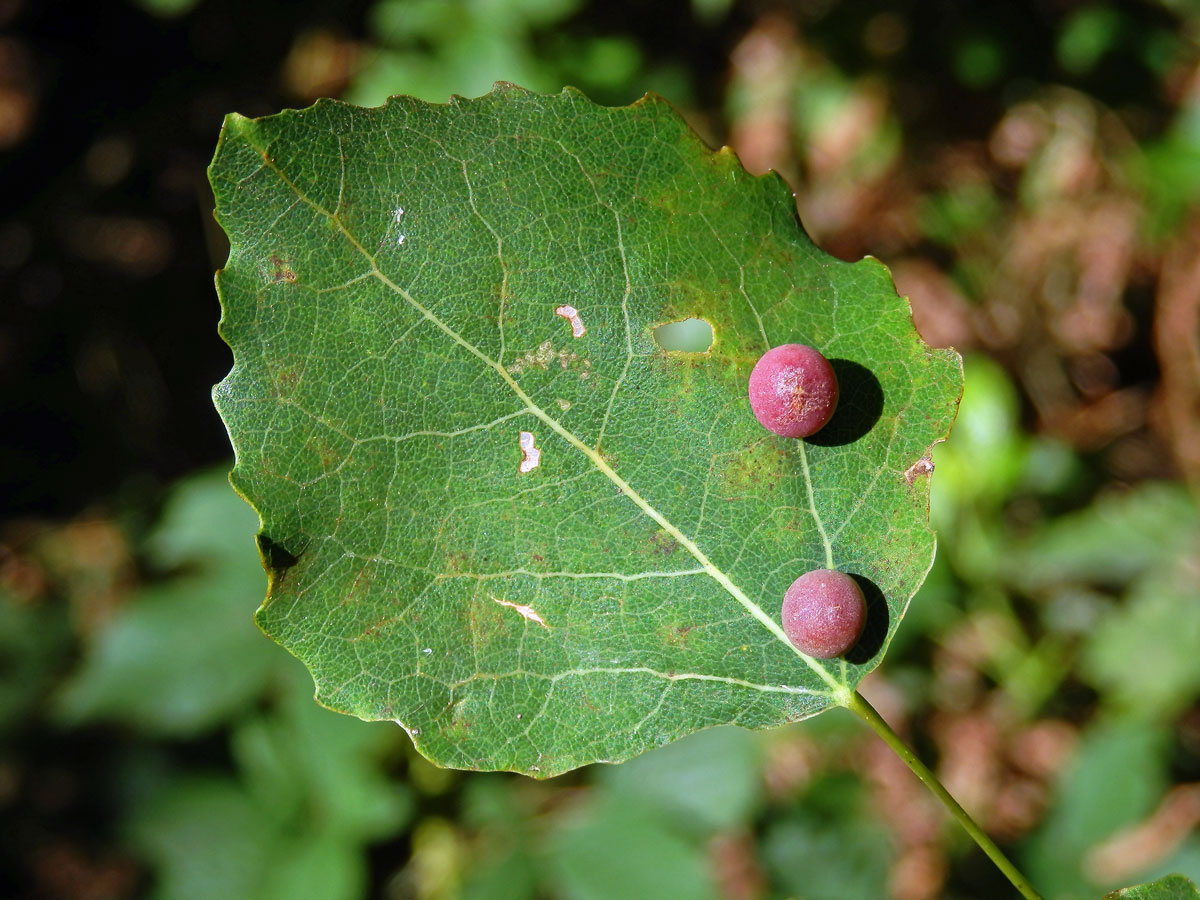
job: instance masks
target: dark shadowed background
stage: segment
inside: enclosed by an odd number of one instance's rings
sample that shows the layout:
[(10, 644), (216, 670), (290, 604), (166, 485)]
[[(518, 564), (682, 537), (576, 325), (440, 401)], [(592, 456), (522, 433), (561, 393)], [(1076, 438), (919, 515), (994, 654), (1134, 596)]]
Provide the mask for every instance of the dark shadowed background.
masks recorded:
[(369, 105), (401, 92), (437, 101), (483, 93), (498, 79), (549, 92), (571, 83), (602, 103), (627, 104), (652, 89), (672, 101), (711, 145), (731, 144), (751, 171), (779, 170), (795, 187), (802, 220), (819, 245), (846, 260), (872, 253), (890, 266), (926, 340), (966, 356), (967, 389), (953, 441), (936, 449), (933, 508), (940, 557), (881, 669), (862, 688), (1049, 898), (1086, 898), (1173, 870), (1200, 879), (1200, 514), (1193, 491), (1200, 482), (1200, 5), (1193, 0), (930, 2), (711, 0), (355, 0), (349, 3), (206, 0), (0, 0), (0, 887), (11, 898), (452, 898), (917, 900), (1008, 897), (1012, 891), (880, 742), (840, 712), (764, 735), (716, 728), (617, 768), (597, 767), (548, 782), (438, 771), (416, 756), (400, 729), (340, 717), (316, 707), (302, 667), (256, 632), (250, 617), (265, 588), (251, 538), (256, 518), (224, 483), (231, 451), (208, 394), (229, 367), (211, 277), (226, 253), (204, 174), (225, 112), (261, 115), (330, 95)]

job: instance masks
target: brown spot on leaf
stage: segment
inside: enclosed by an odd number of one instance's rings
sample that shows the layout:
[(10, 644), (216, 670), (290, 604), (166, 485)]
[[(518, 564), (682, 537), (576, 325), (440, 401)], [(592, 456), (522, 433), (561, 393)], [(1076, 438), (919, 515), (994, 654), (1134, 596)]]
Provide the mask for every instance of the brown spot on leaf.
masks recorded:
[(746, 447), (744, 451), (729, 457), (729, 463), (722, 472), (726, 498), (735, 498), (764, 489), (774, 489), (781, 478), (788, 474), (787, 454), (775, 440), (758, 440)]
[(288, 283), (294, 283), (298, 280), (296, 274), (291, 266), (290, 262), (276, 255), (270, 256), (270, 263), (272, 268), (271, 275), (272, 280), (275, 284)]
[(497, 635), (503, 632), (505, 626), (502, 607), (485, 598), (472, 598), (466, 609), (467, 627), (471, 635), (474, 645), (478, 648), (482, 648), (490, 644)]
[(663, 635), (663, 641), (665, 645), (676, 648), (685, 647), (688, 641), (688, 634), (697, 626), (693, 625), (676, 625), (666, 628)]
[(291, 396), (300, 378), (300, 372), (295, 368), (287, 368), (277, 372), (274, 383), (277, 394), (281, 397), (287, 397)]
[(441, 728), (441, 732), (446, 739), (452, 742), (458, 742), (464, 740), (473, 725), (473, 718), (467, 718), (467, 708), (470, 702), (469, 696), (454, 701), (449, 710), (449, 719)]
[(654, 553), (658, 555), (668, 556), (675, 552), (678, 546), (678, 542), (665, 529), (659, 529), (651, 534), (650, 541), (654, 548)]
[(281, 586), (289, 569), (299, 562), (299, 553), (292, 553), (271, 538), (264, 534), (258, 534), (256, 539), (262, 564), (268, 575), (269, 585), (270, 590), (275, 590)]
[(926, 450), (926, 453), (909, 467), (904, 474), (904, 479), (908, 485), (912, 485), (918, 478), (929, 476), (934, 470), (934, 464), (931, 459), (930, 452)]
[(305, 442), (305, 446), (318, 457), (323, 471), (328, 472), (338, 466), (344, 459), (341, 449), (322, 439), (318, 436), (314, 435)]
[(386, 616), (378, 620), (363, 630), (360, 635), (352, 640), (357, 641), (369, 638), (377, 632), (381, 628), (390, 621)]
[[(343, 602), (350, 602), (361, 596), (368, 594), (374, 582), (374, 576), (370, 573), (369, 566), (364, 565), (359, 571), (355, 578), (350, 591), (345, 598)], [(377, 623), (376, 627), (382, 623)]]

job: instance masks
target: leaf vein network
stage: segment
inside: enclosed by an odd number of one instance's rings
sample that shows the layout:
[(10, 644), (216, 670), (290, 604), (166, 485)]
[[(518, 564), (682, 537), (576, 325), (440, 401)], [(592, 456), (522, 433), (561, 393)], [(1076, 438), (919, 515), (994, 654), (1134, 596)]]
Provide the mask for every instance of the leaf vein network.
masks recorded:
[(556, 683), (570, 677), (589, 677), (599, 675), (645, 675), (669, 682), (698, 681), (720, 683), (765, 693), (773, 693), (830, 698), (834, 696), (833, 692), (783, 684), (769, 685), (732, 677), (690, 672), (662, 672), (646, 666), (616, 667), (595, 667), (564, 670), (552, 673), (544, 673), (521, 669), (497, 673), (477, 672), (468, 677), (455, 682), (447, 682), (425, 675), (453, 692), (475, 682), (485, 680), (497, 681), (508, 678), (532, 678)]
[[(332, 222), (350, 244), (370, 265), (374, 276), (451, 340), (492, 370), (517, 396), (531, 413), (582, 454), (647, 516), (656, 522), (688, 550), (706, 572), (716, 581), (778, 640), (790, 650), (830, 687), (832, 700), (840, 705), (847, 705), (854, 694), (844, 680), (840, 680), (820, 662), (800, 652), (787, 637), (781, 626), (711, 561), (699, 546), (670, 521), (609, 466), (597, 450), (585, 443), (535, 402), (504, 367), (470, 342), (379, 268), (378, 261), (363, 245), (340, 218), (303, 192), (261, 146), (257, 147), (243, 131), (240, 137), (259, 154), (261, 166), (268, 169), (309, 207)], [(632, 342), (628, 310), (628, 300), (631, 289), (624, 246), (621, 242), (621, 255), (626, 268), (626, 290), (621, 304), (625, 315), (627, 353), (626, 372), (632, 358)], [(817, 693), (808, 689), (783, 686), (776, 688), (758, 686), (764, 690), (776, 690), (786, 693)], [(694, 675), (698, 679), (738, 683), (739, 680), (715, 676)], [(811, 481), (807, 476), (807, 460), (804, 464), (812, 501)], [(620, 237), (619, 215), (614, 211)], [(825, 537), (828, 558), (832, 552)]]

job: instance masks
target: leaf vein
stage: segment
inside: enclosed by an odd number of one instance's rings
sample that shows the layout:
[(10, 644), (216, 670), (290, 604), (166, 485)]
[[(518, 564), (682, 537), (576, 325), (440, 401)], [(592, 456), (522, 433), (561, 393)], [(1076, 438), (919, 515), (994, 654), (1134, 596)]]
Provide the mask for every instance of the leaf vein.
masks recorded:
[(673, 571), (654, 571), (630, 574), (614, 572), (572, 572), (564, 571), (540, 572), (523, 568), (493, 573), (442, 573), (435, 575), (435, 580), (442, 581), (461, 578), (482, 581), (505, 579), (515, 577), (528, 577), (538, 579), (563, 578), (568, 579), (607, 579), (628, 582), (656, 578), (666, 578), (683, 577), (708, 574), (706, 569), (698, 567), (693, 569)]
[[(727, 574), (713, 563), (695, 542), (681, 531), (608, 465), (598, 452), (567, 429), (532, 400), (505, 368), (463, 337), (380, 269), (377, 260), (349, 230), (341, 220), (304, 193), (261, 148), (256, 147), (244, 133), (241, 138), (261, 154), (267, 167), (308, 206), (331, 221), (348, 241), (371, 265), (375, 276), (454, 342), (496, 372), (532, 413), (582, 454), (630, 500), (685, 547), (709, 574), (719, 584), (786, 647), (793, 651), (813, 672), (830, 686), (836, 703), (846, 705), (852, 695), (850, 688), (818, 661), (804, 654), (790, 642), (781, 626), (732, 581)], [(716, 680), (725, 680), (717, 676), (710, 676)]]
[(768, 685), (732, 677), (690, 672), (664, 672), (645, 666), (618, 667), (614, 666), (571, 669), (550, 673), (542, 673), (526, 670), (517, 670), (500, 673), (487, 673), (477, 672), (467, 678), (446, 685), (451, 691), (456, 691), (472, 683), (483, 680), (499, 680), (505, 678), (524, 677), (541, 679), (556, 683), (570, 677), (586, 677), (600, 675), (645, 675), (671, 682), (691, 681), (714, 682), (761, 692), (832, 698), (836, 693), (789, 685)]

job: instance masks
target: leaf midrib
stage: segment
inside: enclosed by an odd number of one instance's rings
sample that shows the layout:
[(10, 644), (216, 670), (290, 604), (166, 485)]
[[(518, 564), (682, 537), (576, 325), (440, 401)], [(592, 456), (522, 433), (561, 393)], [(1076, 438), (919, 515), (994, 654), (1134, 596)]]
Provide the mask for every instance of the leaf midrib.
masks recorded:
[[(790, 641), (780, 625), (776, 622), (707, 557), (700, 547), (653, 506), (607, 464), (600, 455), (539, 406), (521, 387), (505, 368), (463, 337), (380, 269), (376, 259), (348, 229), (337, 214), (328, 210), (303, 192), (272, 159), (266, 149), (250, 140), (243, 127), (239, 127), (236, 136), (259, 155), (263, 167), (271, 171), (304, 203), (331, 222), (370, 265), (372, 275), (404, 300), (421, 315), (453, 341), (497, 373), (532, 414), (581, 453), (629, 499), (692, 554), (703, 570), (719, 584), (776, 638), (792, 651), (819, 677), (829, 686), (835, 703), (845, 706), (853, 692), (819, 662), (803, 653)], [(813, 514), (818, 524), (807, 463), (801, 447), (804, 474)], [(254, 121), (234, 114), (227, 124)], [(827, 558), (831, 558), (831, 548), (821, 527)]]

